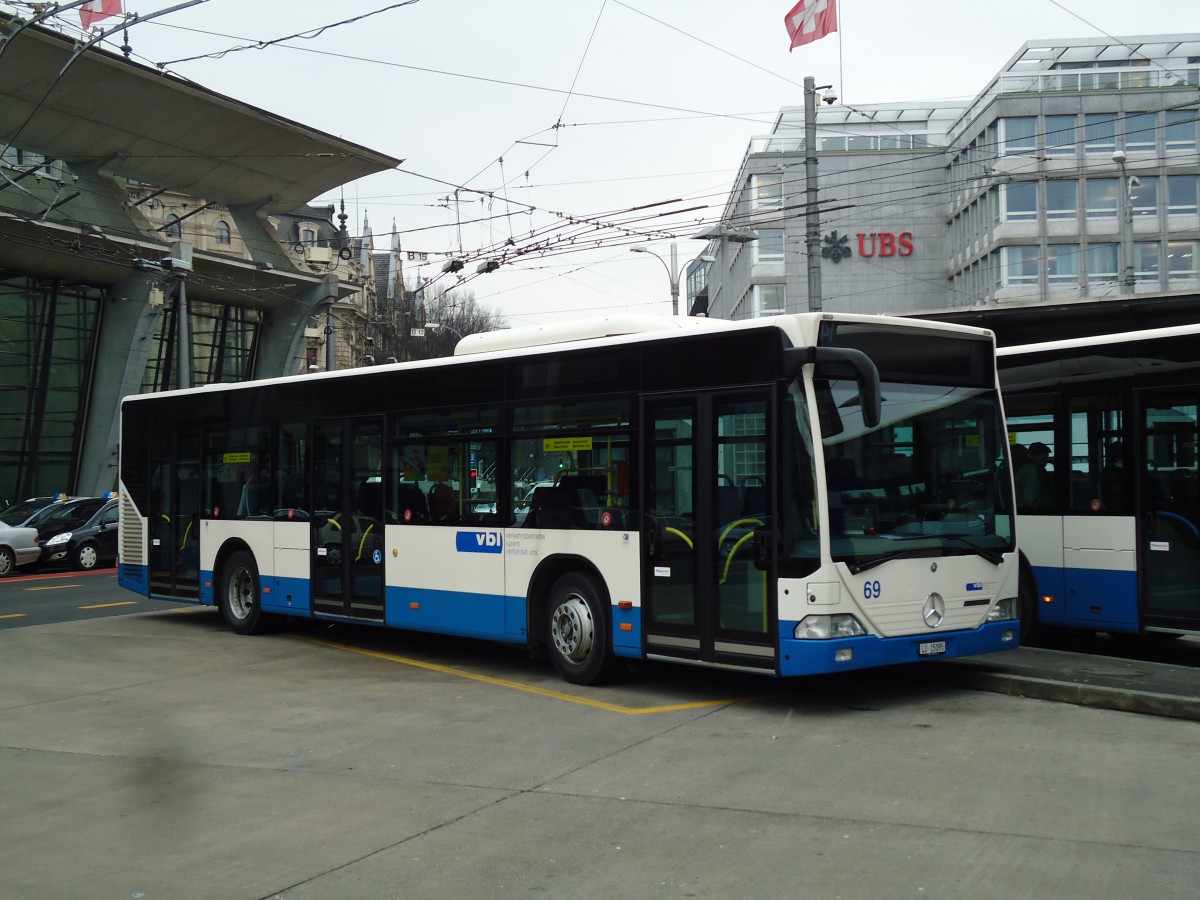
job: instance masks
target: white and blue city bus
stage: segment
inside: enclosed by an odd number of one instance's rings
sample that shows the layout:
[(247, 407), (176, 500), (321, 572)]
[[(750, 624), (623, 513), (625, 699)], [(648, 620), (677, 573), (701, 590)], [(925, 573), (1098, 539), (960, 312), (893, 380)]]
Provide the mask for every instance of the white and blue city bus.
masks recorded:
[[(1200, 635), (1200, 480), (1197, 453), (1200, 448), (1200, 324), (1157, 328), (1008, 347), (998, 351), (998, 364), (1016, 468), (1038, 465), (1046, 490), (1023, 496), (1019, 472), (1017, 496), (1026, 626), (1109, 632), (1118, 635)], [(1044, 465), (1021, 461), (1032, 444), (1044, 444), (1050, 457)]]
[(489, 639), (544, 648), (563, 677), (577, 683), (597, 683), (623, 660), (652, 659), (788, 676), (979, 654), (1016, 647), (1018, 582), (1011, 472), (990, 331), (871, 316), (804, 314), (741, 322), (632, 317), (466, 336), (454, 357), (129, 397), (122, 406), (120, 584), (140, 594), (218, 606), (235, 632), (252, 633), (285, 615)]

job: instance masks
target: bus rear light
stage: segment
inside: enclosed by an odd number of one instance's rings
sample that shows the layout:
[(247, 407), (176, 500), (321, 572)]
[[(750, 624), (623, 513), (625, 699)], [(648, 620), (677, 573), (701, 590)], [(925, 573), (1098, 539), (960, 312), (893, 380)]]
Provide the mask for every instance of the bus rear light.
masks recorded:
[(798, 640), (822, 640), (865, 635), (867, 632), (853, 615), (844, 614), (834, 615), (809, 615), (797, 624), (794, 631), (794, 637)]
[(420, 608), (420, 604), (417, 602), (410, 602), (410, 609), (414, 609), (415, 610)]
[(631, 600), (620, 600), (617, 604), (618, 608), (622, 610), (629, 610), (633, 608), (633, 604)]
[(632, 623), (620, 623), (620, 631), (632, 631)]
[(1043, 595), (1041, 599), (1043, 603), (1050, 604), (1054, 602), (1054, 599), (1052, 595)]

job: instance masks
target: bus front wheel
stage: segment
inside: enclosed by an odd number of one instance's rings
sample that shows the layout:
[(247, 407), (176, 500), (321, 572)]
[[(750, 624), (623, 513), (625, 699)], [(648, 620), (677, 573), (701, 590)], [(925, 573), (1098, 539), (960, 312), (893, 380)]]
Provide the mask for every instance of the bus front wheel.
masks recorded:
[(226, 560), (222, 570), (219, 599), (221, 611), (227, 623), (235, 633), (246, 635), (262, 631), (265, 618), (261, 611), (259, 588), (259, 577), (254, 559), (248, 552), (236, 551)]
[(589, 575), (573, 572), (559, 577), (551, 589), (548, 607), (547, 633), (549, 654), (556, 669), (563, 678), (571, 683), (588, 685), (600, 683), (612, 675), (615, 663), (610, 653), (607, 619), (602, 601), (603, 594)]

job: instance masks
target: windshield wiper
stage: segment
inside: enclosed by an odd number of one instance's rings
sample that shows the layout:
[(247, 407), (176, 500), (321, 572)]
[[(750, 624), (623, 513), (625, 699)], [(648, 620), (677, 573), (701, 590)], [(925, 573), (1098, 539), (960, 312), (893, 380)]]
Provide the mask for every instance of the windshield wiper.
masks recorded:
[(960, 542), (982, 558), (994, 565), (999, 566), (1003, 561), (1003, 555), (999, 552), (989, 548), (979, 545), (965, 536), (954, 534), (944, 534), (939, 536), (948, 539), (956, 540)]
[(915, 557), (932, 555), (936, 554), (936, 549), (927, 547), (918, 549), (899, 550), (877, 556), (870, 559), (848, 564), (849, 571), (855, 575), (889, 561), (905, 557)]

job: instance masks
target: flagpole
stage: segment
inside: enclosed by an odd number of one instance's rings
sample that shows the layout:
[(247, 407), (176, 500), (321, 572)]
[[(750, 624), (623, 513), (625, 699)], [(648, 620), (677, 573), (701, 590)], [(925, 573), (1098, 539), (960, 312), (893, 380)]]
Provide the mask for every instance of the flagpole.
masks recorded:
[(818, 207), (816, 140), (816, 89), (814, 76), (805, 76), (803, 84), (804, 96), (805, 153), (806, 209), (806, 238), (808, 305), (809, 311), (820, 311), (822, 307), (820, 259), (819, 253), (820, 231)]

